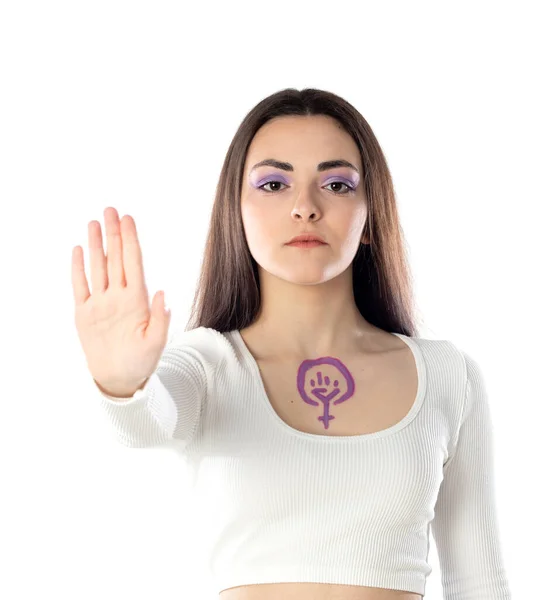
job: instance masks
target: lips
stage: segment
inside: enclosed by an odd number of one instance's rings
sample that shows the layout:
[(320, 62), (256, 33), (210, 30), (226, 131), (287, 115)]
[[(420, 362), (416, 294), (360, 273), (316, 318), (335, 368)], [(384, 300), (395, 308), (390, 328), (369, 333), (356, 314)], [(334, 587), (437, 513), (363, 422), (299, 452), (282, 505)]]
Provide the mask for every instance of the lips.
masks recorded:
[(317, 241), (297, 241), (287, 244), (289, 247), (306, 248), (320, 247), (327, 244)]
[(325, 241), (319, 236), (312, 234), (303, 234), (295, 237), (290, 240), (287, 244), (288, 245), (295, 243), (304, 242), (315, 242), (325, 244)]

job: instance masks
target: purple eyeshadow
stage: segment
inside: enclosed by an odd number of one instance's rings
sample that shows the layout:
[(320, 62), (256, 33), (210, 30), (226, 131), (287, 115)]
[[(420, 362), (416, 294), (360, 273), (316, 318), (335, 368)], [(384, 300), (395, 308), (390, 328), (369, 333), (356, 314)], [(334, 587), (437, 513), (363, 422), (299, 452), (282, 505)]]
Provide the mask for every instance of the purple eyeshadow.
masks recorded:
[(339, 181), (344, 183), (353, 189), (357, 187), (358, 183), (358, 178), (356, 178), (357, 180), (356, 181), (351, 178), (346, 178), (342, 176), (333, 176), (325, 180), (323, 185), (328, 185), (334, 182), (338, 182)]
[(259, 187), (271, 181), (278, 181), (286, 185), (289, 185), (289, 180), (279, 174), (275, 175), (269, 175), (265, 177), (260, 180), (252, 181), (252, 183), (255, 187)]
[[(286, 185), (287, 185), (291, 182), (281, 174), (271, 174), (266, 176), (259, 180), (252, 177), (250, 179), (250, 183), (256, 188), (272, 181), (278, 181)], [(357, 174), (354, 178), (348, 178), (338, 175), (327, 177), (327, 179), (321, 185), (328, 185), (334, 182), (342, 182), (352, 188), (356, 188), (359, 182), (359, 178)]]

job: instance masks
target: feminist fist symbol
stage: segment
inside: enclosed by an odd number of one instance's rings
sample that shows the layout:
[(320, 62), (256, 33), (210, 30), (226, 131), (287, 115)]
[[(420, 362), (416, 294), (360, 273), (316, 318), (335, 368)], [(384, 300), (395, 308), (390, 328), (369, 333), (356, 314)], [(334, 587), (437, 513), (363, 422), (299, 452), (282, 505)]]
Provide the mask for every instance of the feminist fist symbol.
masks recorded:
[[(349, 399), (354, 393), (355, 387), (355, 383), (353, 378), (346, 366), (338, 359), (331, 357), (322, 357), (314, 360), (304, 360), (299, 367), (297, 375), (297, 388), (304, 402), (314, 406), (319, 406), (319, 403), (312, 399), (306, 392), (306, 383), (310, 370), (321, 365), (329, 365), (338, 371), (345, 383), (346, 387), (346, 391), (332, 403), (336, 405)], [(316, 378), (311, 378), (309, 383), (312, 388), (310, 393), (324, 404), (324, 414), (317, 419), (323, 422), (325, 430), (329, 428), (329, 421), (336, 418), (329, 414), (329, 409), (331, 400), (340, 394), (341, 390), (339, 384), (339, 380), (336, 376), (331, 387), (331, 378), (328, 376), (323, 377), (321, 369), (316, 372)]]

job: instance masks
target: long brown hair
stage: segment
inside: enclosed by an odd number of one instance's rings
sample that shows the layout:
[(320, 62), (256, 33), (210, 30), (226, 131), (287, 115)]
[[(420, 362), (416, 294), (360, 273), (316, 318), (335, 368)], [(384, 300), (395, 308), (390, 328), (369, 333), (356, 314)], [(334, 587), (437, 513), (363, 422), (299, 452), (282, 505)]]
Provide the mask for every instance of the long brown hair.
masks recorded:
[(250, 253), (244, 233), (240, 207), (242, 177), (249, 146), (258, 129), (271, 119), (282, 116), (326, 115), (336, 119), (352, 137), (360, 151), (363, 168), (363, 179), (368, 208), (368, 217), (363, 233), (369, 236), (370, 244), (361, 243), (353, 261), (353, 286), (355, 302), (363, 317), (371, 324), (383, 330), (413, 336), (418, 335), (410, 273), (392, 180), (385, 157), (370, 126), (362, 115), (344, 99), (330, 92), (312, 88), (299, 90), (288, 88), (271, 95), (259, 102), (243, 119), (228, 149), (217, 185), (201, 269), (193, 302), (190, 319), (185, 330), (201, 327), (212, 328), (222, 333), (247, 327), (255, 320), (260, 308), (260, 290), (257, 264)]

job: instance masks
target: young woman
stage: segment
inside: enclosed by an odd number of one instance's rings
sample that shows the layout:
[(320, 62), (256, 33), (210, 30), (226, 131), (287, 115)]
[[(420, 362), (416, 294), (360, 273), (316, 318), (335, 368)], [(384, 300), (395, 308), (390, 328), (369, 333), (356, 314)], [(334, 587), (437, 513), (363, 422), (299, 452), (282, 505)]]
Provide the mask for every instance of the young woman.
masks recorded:
[(418, 600), (425, 594), (431, 529), (437, 547), (445, 599), (505, 600), (511, 597), (501, 555), (493, 480), (492, 426), (484, 379), (477, 363), (450, 341), (418, 338), (407, 262), (391, 177), (378, 141), (363, 116), (340, 96), (316, 89), (285, 89), (263, 100), (244, 118), (228, 150), (218, 184), (192, 317), (185, 331), (167, 341), (170, 316), (158, 292), (150, 308), (137, 232), (132, 217), (106, 208), (107, 256), (98, 221), (89, 222), (92, 291), (87, 287), (81, 246), (73, 249), (73, 277), (77, 330), (100, 398), (122, 443), (131, 447), (172, 446), (195, 471), (209, 565), (222, 600)]

